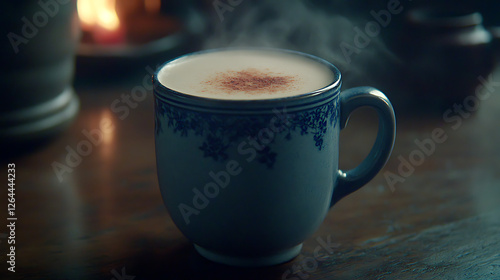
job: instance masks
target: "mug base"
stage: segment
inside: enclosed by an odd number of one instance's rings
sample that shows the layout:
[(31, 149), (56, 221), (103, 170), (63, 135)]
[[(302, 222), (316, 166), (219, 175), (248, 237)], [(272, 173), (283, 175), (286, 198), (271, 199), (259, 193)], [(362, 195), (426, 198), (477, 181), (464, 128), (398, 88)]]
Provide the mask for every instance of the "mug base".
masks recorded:
[(298, 245), (286, 250), (284, 250), (276, 254), (268, 256), (256, 257), (238, 257), (220, 254), (204, 248), (194, 244), (196, 251), (205, 258), (214, 262), (232, 266), (247, 267), (253, 267), (268, 266), (280, 264), (288, 261), (298, 256), (302, 248), (302, 243)]
[(74, 90), (70, 85), (62, 92), (52, 99), (39, 104), (9, 112), (0, 112), (0, 142), (4, 143), (35, 142), (38, 140), (48, 138), (62, 131), (70, 125), (77, 115), (79, 110), (79, 99)]

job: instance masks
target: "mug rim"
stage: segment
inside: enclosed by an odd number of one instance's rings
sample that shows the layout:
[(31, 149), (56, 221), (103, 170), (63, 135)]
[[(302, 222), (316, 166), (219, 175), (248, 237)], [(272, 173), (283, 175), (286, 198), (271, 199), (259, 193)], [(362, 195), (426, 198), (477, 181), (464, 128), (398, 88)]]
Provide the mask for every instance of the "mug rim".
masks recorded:
[[(156, 98), (170, 103), (174, 103), (178, 105), (188, 105), (199, 107), (244, 109), (249, 108), (267, 108), (281, 106), (285, 104), (289, 107), (293, 107), (297, 105), (314, 104), (322, 100), (327, 101), (338, 96), (341, 83), (341, 73), (336, 66), (322, 58), (309, 54), (294, 50), (277, 48), (259, 47), (229, 47), (225, 48), (217, 48), (198, 51), (185, 54), (169, 60), (160, 65), (155, 71), (152, 78), (153, 82), (153, 93)], [(170, 88), (160, 82), (158, 78), (159, 72), (167, 65), (177, 60), (196, 55), (201, 55), (207, 53), (229, 51), (234, 50), (257, 50), (272, 51), (302, 56), (320, 63), (326, 66), (334, 74), (334, 80), (326, 86), (313, 91), (306, 92), (296, 95), (282, 97), (263, 99), (220, 99), (193, 95), (181, 92)]]

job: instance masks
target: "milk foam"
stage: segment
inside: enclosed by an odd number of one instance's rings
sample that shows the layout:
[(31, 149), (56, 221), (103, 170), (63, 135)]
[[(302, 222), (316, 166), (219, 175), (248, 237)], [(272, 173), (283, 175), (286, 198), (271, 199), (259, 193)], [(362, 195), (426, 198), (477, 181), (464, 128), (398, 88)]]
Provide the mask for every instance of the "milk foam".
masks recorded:
[(241, 100), (271, 99), (305, 94), (325, 87), (331, 84), (335, 79), (334, 73), (325, 65), (312, 59), (297, 54), (268, 50), (224, 50), (181, 57), (165, 65), (158, 73), (158, 79), (160, 83), (173, 90), (189, 95), (216, 99)]

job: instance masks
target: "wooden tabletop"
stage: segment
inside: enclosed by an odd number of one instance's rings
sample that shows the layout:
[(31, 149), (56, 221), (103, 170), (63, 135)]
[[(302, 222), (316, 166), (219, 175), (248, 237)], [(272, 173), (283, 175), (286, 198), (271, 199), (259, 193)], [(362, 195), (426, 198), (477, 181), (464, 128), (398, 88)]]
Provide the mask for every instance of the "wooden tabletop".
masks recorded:
[[(0, 219), (5, 224), (0, 231), (0, 279), (116, 279), (140, 280), (151, 279), (376, 279), (500, 279), (500, 87), (496, 86), (487, 100), (482, 101), (478, 110), (470, 114), (450, 113), (446, 119), (443, 112), (406, 116), (396, 107), (398, 117), (397, 138), (392, 157), (378, 176), (362, 189), (342, 200), (332, 209), (318, 231), (306, 241), (300, 256), (285, 264), (257, 269), (244, 269), (215, 264), (199, 256), (173, 223), (163, 204), (158, 185), (155, 164), (153, 98), (150, 93), (145, 100), (126, 104), (121, 95), (130, 95), (134, 86), (142, 84), (142, 76), (125, 83), (76, 87), (81, 103), (81, 111), (71, 127), (48, 144), (28, 154), (3, 160), (0, 169), (4, 184), (0, 193), (1, 204)], [(363, 159), (374, 140), (377, 127), (375, 113), (362, 109), (352, 115), (348, 126), (341, 134), (341, 168), (352, 168)], [(7, 163), (14, 163), (16, 172), (15, 273), (8, 271), (9, 237), (11, 232), (7, 225)], [(85, 142), (91, 143), (86, 135), (100, 129), (102, 125), (107, 126), (100, 141), (83, 148)], [(78, 159), (69, 151), (79, 149), (87, 154)], [(56, 173), (53, 166), (63, 164), (66, 168)], [(440, 133), (439, 141), (432, 140), (433, 134)], [(423, 149), (416, 143), (428, 143)]]

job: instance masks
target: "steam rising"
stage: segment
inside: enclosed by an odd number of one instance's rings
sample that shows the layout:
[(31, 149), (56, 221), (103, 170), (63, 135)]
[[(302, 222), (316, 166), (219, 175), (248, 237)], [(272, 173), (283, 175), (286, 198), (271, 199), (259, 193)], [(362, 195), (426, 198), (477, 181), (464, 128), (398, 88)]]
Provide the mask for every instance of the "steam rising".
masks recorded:
[[(296, 0), (278, 1), (242, 1), (241, 5), (235, 6), (233, 10), (224, 12), (222, 22), (216, 17), (213, 35), (206, 39), (204, 48), (235, 47), (251, 46), (256, 47), (270, 47), (290, 49), (300, 51), (318, 56), (329, 61), (338, 67), (342, 73), (344, 85), (349, 86), (372, 84), (387, 75), (383, 70), (390, 68), (387, 64), (399, 63), (397, 59), (386, 47), (379, 36), (372, 37), (369, 45), (361, 50), (359, 54), (352, 54), (350, 64), (339, 46), (343, 41), (355, 47), (354, 39), (355, 35), (354, 27), (364, 28), (367, 22), (368, 15), (361, 19), (349, 18), (332, 10), (327, 10), (312, 6), (305, 1)], [(349, 1), (333, 1), (342, 5), (349, 5)], [(384, 27), (380, 33), (384, 32)]]

